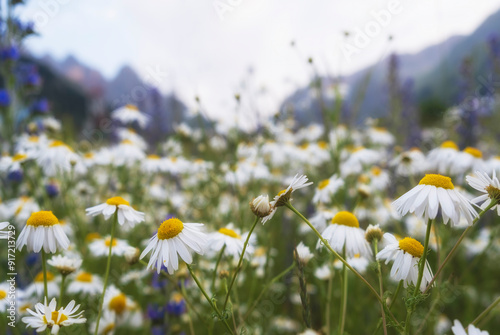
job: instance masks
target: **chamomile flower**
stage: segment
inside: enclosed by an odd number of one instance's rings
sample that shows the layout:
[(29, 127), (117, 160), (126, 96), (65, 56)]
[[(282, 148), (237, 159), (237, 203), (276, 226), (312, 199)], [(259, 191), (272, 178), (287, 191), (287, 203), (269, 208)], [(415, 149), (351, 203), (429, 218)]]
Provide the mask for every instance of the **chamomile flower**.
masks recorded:
[(323, 180), (319, 183), (312, 201), (315, 203), (327, 203), (331, 201), (332, 195), (336, 193), (340, 189), (344, 186), (344, 181), (335, 174), (328, 179)]
[(110, 244), (111, 244), (111, 251), (112, 255), (119, 256), (123, 256), (130, 246), (126, 241), (121, 239), (113, 238), (112, 243), (110, 235), (109, 237), (103, 238), (97, 238), (92, 241), (89, 245), (89, 249), (93, 256), (98, 257), (104, 256), (108, 256)]
[[(231, 224), (229, 226), (221, 228), (216, 232), (212, 233), (208, 235), (207, 244), (212, 251), (219, 252), (225, 247), (224, 254), (231, 256), (234, 258), (239, 258), (242, 252), (244, 244), (244, 240), (237, 230), (236, 232)], [(248, 259), (253, 252), (253, 247), (249, 244), (246, 249), (245, 256)]]
[(5, 172), (9, 173), (15, 171), (21, 170), (21, 164), (27, 160), (28, 160), (29, 156), (25, 153), (18, 153), (11, 157), (9, 156), (0, 157), (0, 172)]
[(385, 128), (381, 127), (372, 127), (368, 129), (366, 134), (370, 142), (376, 145), (386, 146), (390, 146), (394, 143), (395, 139), (393, 135)]
[(405, 216), (408, 212), (413, 213), (418, 217), (423, 218), (427, 221), (436, 218), (440, 208), (444, 224), (451, 220), (451, 225), (458, 225), (461, 217), (465, 218), (470, 226), (474, 218), (478, 216), (471, 204), (461, 193), (456, 190), (450, 178), (448, 177), (436, 174), (428, 174), (420, 180), (419, 184), (392, 203), (400, 215)]
[(309, 247), (308, 247), (302, 242), (300, 242), (296, 247), (296, 255), (297, 259), (305, 264), (307, 264), (314, 256), (310, 251)]
[(406, 151), (395, 157), (390, 163), (391, 166), (395, 167), (395, 171), (397, 175), (404, 176), (413, 176), (418, 175), (422, 173), (426, 170), (427, 164), (426, 157), (419, 148), (413, 148), (408, 151)]
[(135, 226), (136, 224), (144, 221), (144, 213), (137, 211), (131, 207), (129, 202), (121, 197), (118, 196), (107, 199), (105, 203), (92, 207), (86, 209), (86, 214), (90, 216), (96, 216), (102, 214), (107, 221), (111, 216), (117, 212), (118, 223), (123, 226), (131, 228)]
[(489, 204), (490, 206), (491, 201), (496, 201), (497, 205), (494, 206), (490, 209), (497, 210), (498, 215), (500, 215), (500, 180), (496, 177), (496, 173), (494, 170), (491, 179), (487, 173), (478, 171), (477, 170), (475, 176), (467, 176), (466, 180), (470, 186), (484, 194), (478, 197), (471, 200), (472, 203), (482, 203), (480, 208), (485, 209)]
[(32, 213), (40, 211), (40, 208), (37, 202), (31, 197), (25, 196), (21, 196), (21, 197), (9, 200), (4, 203), (0, 203), (0, 212), (4, 212), (3, 217), (8, 218), (13, 217), (15, 223), (20, 224), (24, 224), (28, 219)]
[(82, 263), (82, 259), (69, 257), (60, 255), (56, 255), (51, 258), (51, 259), (47, 261), (47, 263), (57, 269), (61, 274), (66, 275), (70, 274), (77, 270), (81, 265)]
[(143, 149), (138, 146), (129, 140), (122, 140), (118, 145), (112, 148), (111, 154), (113, 158), (113, 164), (117, 166), (125, 166), (130, 167), (134, 165), (138, 162), (142, 162), (145, 159), (146, 155), (143, 150)]
[[(413, 238), (407, 237), (399, 241), (390, 233), (385, 233), (383, 238), (386, 247), (379, 252), (376, 256), (377, 260), (385, 260), (386, 265), (390, 261), (394, 261), (391, 271), (390, 276), (397, 281), (403, 280), (405, 288), (410, 284), (417, 285), (419, 271), (418, 264), (423, 254), (424, 246), (419, 242)], [(433, 275), (427, 260), (426, 259), (422, 281), (420, 285), (420, 290), (423, 291), (431, 280)]]
[(10, 305), (10, 301), (9, 292), (11, 293), (11, 297), (13, 292), (10, 291), (10, 285), (7, 283), (0, 283), (0, 313), (4, 313)]
[(136, 305), (133, 301), (113, 285), (111, 285), (107, 290), (104, 299), (103, 305), (105, 309), (115, 313), (116, 316), (121, 319), (126, 319), (125, 316), (129, 315), (131, 311), (135, 309)]
[(467, 331), (458, 320), (454, 320), (454, 324), (451, 329), (454, 335), (488, 335), (490, 334), (486, 331), (482, 331), (471, 324), (467, 327)]
[(66, 291), (71, 294), (75, 294), (82, 293), (90, 295), (96, 295), (101, 293), (103, 289), (103, 285), (102, 281), (99, 276), (90, 273), (85, 271), (78, 272), (69, 285)]
[(163, 158), (157, 155), (153, 154), (146, 156), (141, 165), (141, 170), (147, 173), (156, 173), (161, 172), (167, 170), (165, 169), (165, 165), (163, 162)]
[(261, 218), (262, 218), (262, 222), (263, 224), (270, 220), (274, 215), (277, 209), (270, 204), (268, 195), (261, 195), (254, 199), (253, 199), (251, 203), (250, 202), (250, 207), (253, 213), (257, 216)]
[(277, 207), (284, 206), (290, 199), (293, 192), (313, 184), (312, 182), (308, 182), (307, 176), (297, 174), (291, 181), (288, 187), (278, 193), (270, 203), (272, 207)]
[(476, 170), (485, 171), (487, 168), (486, 163), (484, 162), (482, 153), (479, 149), (472, 147), (466, 147), (463, 151), (458, 153), (454, 158), (450, 167), (450, 173), (454, 175), (462, 175), (469, 171), (478, 171)]
[(9, 222), (0, 222), (0, 239), (8, 239), (10, 235), (10, 232), (8, 231), (2, 231), (9, 226)]
[[(359, 222), (355, 215), (347, 211), (341, 211), (336, 214), (331, 221), (331, 224), (322, 232), (322, 237), (327, 240), (333, 249), (339, 253), (343, 253), (344, 247), (346, 257), (353, 257), (357, 254), (369, 258), (372, 256), (372, 250), (365, 238), (365, 231), (359, 227)], [(318, 241), (318, 247), (321, 247), (321, 241)]]
[(169, 274), (173, 274), (179, 267), (178, 255), (188, 264), (192, 263), (192, 257), (190, 249), (199, 254), (203, 254), (206, 241), (206, 235), (199, 230), (204, 224), (196, 223), (184, 223), (175, 217), (162, 222), (157, 232), (150, 240), (146, 248), (141, 254), (140, 259), (144, 258), (149, 252), (152, 252), (150, 260), (147, 267), (152, 269), (156, 267), (157, 273), (160, 273), (162, 265), (166, 267)]
[(78, 157), (75, 153), (72, 148), (63, 142), (58, 140), (53, 140), (43, 149), (38, 152), (36, 159), (37, 162), (47, 176), (54, 176), (59, 173), (65, 172), (69, 172), (74, 164), (75, 165), (78, 160)]
[(81, 317), (84, 311), (77, 312), (81, 305), (77, 305), (73, 299), (66, 307), (62, 307), (58, 310), (56, 309), (57, 305), (56, 299), (54, 297), (48, 306), (47, 301), (43, 304), (38, 302), (35, 306), (35, 312), (30, 309), (27, 310), (32, 316), (23, 317), (22, 322), (26, 323), (28, 327), (34, 328), (39, 333), (44, 332), (47, 328), (51, 330), (52, 335), (58, 334), (61, 327), (67, 327), (76, 324), (82, 324), (86, 322), (86, 318)]
[(28, 252), (40, 252), (42, 248), (47, 253), (55, 253), (58, 251), (67, 249), (69, 245), (69, 240), (55, 215), (50, 211), (40, 211), (32, 214), (27, 221), (26, 225), (21, 232), (17, 240), (16, 246), (20, 251), (26, 245)]
[(428, 167), (429, 171), (436, 172), (440, 174), (446, 174), (450, 172), (451, 165), (452, 165), (459, 152), (458, 150), (458, 146), (455, 142), (451, 141), (444, 141), (440, 147), (432, 149), (427, 156)]
[[(25, 292), (27, 296), (36, 296), (38, 297), (43, 296), (44, 290), (44, 277), (43, 272), (39, 272), (35, 277), (32, 283), (27, 286)], [(47, 292), (49, 297), (55, 296), (59, 294), (59, 289), (58, 278), (51, 272), (47, 270)]]
[(145, 128), (151, 118), (146, 114), (140, 111), (134, 104), (128, 104), (115, 110), (111, 114), (112, 120), (117, 120), (126, 125), (136, 122), (141, 128)]

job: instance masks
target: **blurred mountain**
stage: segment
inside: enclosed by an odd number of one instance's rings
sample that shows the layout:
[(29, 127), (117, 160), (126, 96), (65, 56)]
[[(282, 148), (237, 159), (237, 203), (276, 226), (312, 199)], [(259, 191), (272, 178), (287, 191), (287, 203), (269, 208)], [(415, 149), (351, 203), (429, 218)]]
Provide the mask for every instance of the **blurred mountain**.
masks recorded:
[[(346, 86), (345, 103), (343, 112), (344, 118), (354, 117), (357, 123), (368, 117), (387, 117), (391, 106), (390, 96), (391, 84), (389, 77), (392, 65), (397, 75), (392, 81), (396, 81), (401, 89), (411, 87), (409, 94), (420, 113), (438, 114), (448, 107), (460, 103), (464, 96), (480, 89), (493, 90), (491, 55), (491, 42), (500, 36), (500, 10), (487, 18), (470, 36), (453, 36), (440, 43), (426, 48), (418, 53), (391, 55), (384, 58), (376, 64), (343, 78), (317, 78), (307, 87), (298, 90), (285, 100), (281, 106), (282, 115), (293, 113), (296, 119), (305, 124), (312, 122), (321, 122), (322, 116), (320, 107), (321, 103), (331, 112), (335, 97), (331, 93), (331, 83), (336, 80)], [(463, 65), (469, 66), (473, 83), (465, 83)], [(463, 91), (470, 85), (468, 93)], [(322, 103), (318, 98), (321, 91)]]

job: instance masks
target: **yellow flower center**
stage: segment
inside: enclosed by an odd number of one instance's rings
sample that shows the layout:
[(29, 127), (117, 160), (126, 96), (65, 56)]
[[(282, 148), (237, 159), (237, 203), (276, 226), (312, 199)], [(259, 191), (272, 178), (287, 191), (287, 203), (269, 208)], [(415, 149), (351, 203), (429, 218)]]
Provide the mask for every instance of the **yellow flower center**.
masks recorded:
[(450, 177), (443, 176), (438, 174), (426, 174), (424, 178), (423, 177), (419, 183), (419, 184), (430, 185), (437, 187), (440, 187), (446, 189), (454, 189), (454, 186)]
[(173, 301), (177, 303), (178, 303), (182, 302), (184, 298), (183, 297), (181, 294), (176, 292), (172, 296), (171, 301)]
[[(36, 276), (34, 280), (34, 281), (39, 283), (44, 281), (43, 272), (39, 272)], [(47, 271), (47, 281), (49, 282), (53, 280), (54, 280), (54, 276), (51, 272)]]
[(130, 109), (138, 111), (138, 110), (137, 106), (136, 106), (132, 104), (127, 104), (125, 107), (128, 109)]
[(73, 151), (73, 149), (69, 146), (63, 142), (59, 140), (55, 140), (50, 143), (49, 147), (53, 148), (54, 147), (66, 147), (68, 150)]
[(285, 189), (283, 190), (282, 190), (276, 195), (279, 196), (280, 196), (286, 193), (288, 191)]
[(114, 238), (112, 242), (111, 242), (111, 238), (109, 237), (108, 236), (105, 240), (105, 244), (108, 248), (110, 245), (111, 243), (114, 248), (117, 244), (116, 238)]
[(41, 211), (30, 214), (32, 215), (27, 219), (27, 225), (30, 225), (36, 227), (43, 226), (47, 227), (52, 226), (56, 224), (59, 224), (59, 220), (57, 218), (52, 212), (53, 211)]
[(110, 310), (114, 311), (115, 313), (119, 315), (123, 313), (126, 307), (126, 296), (122, 293), (119, 294), (111, 299), (108, 306)]
[(226, 228), (220, 228), (219, 231), (219, 233), (229, 236), (233, 238), (241, 239), (240, 238), (240, 236), (233, 230)]
[(359, 147), (354, 148), (352, 152), (354, 153), (362, 150), (366, 148), (362, 146), (357, 146)]
[(399, 241), (399, 245), (400, 249), (412, 255), (412, 256), (420, 258), (423, 254), (424, 248), (422, 244), (416, 240), (412, 238), (408, 237), (405, 238)]
[(455, 142), (451, 141), (446, 141), (442, 143), (440, 147), (443, 148), (448, 148), (456, 150), (458, 150), (458, 146)]
[(387, 132), (387, 129), (383, 127), (374, 127), (373, 129), (380, 132)]
[(150, 154), (152, 155), (148, 155), (147, 158), (153, 160), (159, 160), (160, 158), (161, 157), (155, 154)]
[(497, 200), (500, 204), (500, 189), (497, 188), (491, 185), (487, 186), (485, 190), (486, 190), (490, 199)]
[(87, 159), (92, 159), (94, 157), (94, 153), (90, 152), (86, 153), (85, 152), (84, 157)]
[[(53, 323), (57, 325), (58, 325), (67, 320), (68, 320), (68, 317), (65, 315), (56, 311), (52, 311), (51, 316), (51, 321), (55, 322)], [(43, 319), (44, 323), (47, 324), (48, 324), (48, 322), (44, 314)]]
[(183, 223), (178, 219), (176, 218), (172, 218), (163, 222), (158, 229), (158, 232), (157, 237), (162, 240), (172, 238), (176, 236), (180, 233), (181, 233), (184, 227)]
[(324, 179), (326, 180), (322, 180), (318, 185), (318, 187), (321, 191), (322, 190), (327, 187), (330, 183), (330, 180), (328, 179)]
[(106, 203), (109, 205), (116, 205), (114, 206), (125, 205), (130, 206), (130, 203), (122, 198), (123, 197), (115, 196), (117, 197), (113, 197), (106, 200)]
[(381, 174), (382, 170), (378, 167), (372, 167), (371, 171), (373, 175), (378, 176)]
[(7, 292), (2, 290), (0, 290), (0, 300), (2, 300), (6, 298), (7, 296)]
[(39, 137), (37, 136), (30, 136), (28, 140), (29, 140), (29, 142), (37, 143), (39, 141)]
[(305, 143), (301, 145), (300, 146), (301, 149), (305, 150), (309, 147), (309, 143), (305, 142), (307, 143)]
[(85, 239), (85, 240), (87, 243), (92, 241), (101, 237), (100, 233), (94, 232), (92, 233), (87, 234), (86, 238)]
[(476, 158), (482, 158), (482, 153), (479, 149), (472, 147), (466, 147), (463, 151), (471, 155)]
[(336, 224), (348, 226), (350, 227), (359, 228), (359, 222), (357, 218), (350, 212), (346, 211), (341, 211), (335, 215), (331, 222), (332, 224)]
[(19, 153), (15, 155), (14, 155), (12, 159), (13, 161), (14, 162), (15, 162), (26, 159), (28, 155)]
[(88, 283), (92, 282), (92, 278), (93, 278), (91, 273), (85, 272), (81, 272), (77, 275), (76, 280), (76, 281), (83, 282), (88, 282)]
[(115, 329), (115, 324), (113, 323), (108, 324), (103, 330), (102, 333), (104, 335), (106, 335), (110, 333)]
[(126, 140), (122, 140), (121, 143), (122, 144), (133, 145), (133, 142), (131, 140), (125, 139)]
[(320, 141), (319, 140), (318, 145), (321, 149), (327, 149), (328, 145), (328, 143), (324, 141)]

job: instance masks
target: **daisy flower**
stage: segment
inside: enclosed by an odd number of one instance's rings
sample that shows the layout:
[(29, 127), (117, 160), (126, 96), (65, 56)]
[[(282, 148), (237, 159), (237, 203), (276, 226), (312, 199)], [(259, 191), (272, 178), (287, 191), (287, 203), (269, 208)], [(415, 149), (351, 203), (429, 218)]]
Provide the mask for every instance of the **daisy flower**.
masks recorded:
[(381, 127), (372, 127), (368, 129), (366, 134), (370, 142), (376, 145), (386, 146), (390, 146), (394, 144), (395, 140), (394, 136), (385, 128)]
[(101, 279), (96, 275), (83, 271), (79, 271), (76, 275), (67, 288), (67, 292), (71, 294), (75, 294), (82, 293), (90, 295), (96, 295), (101, 293), (103, 288), (103, 284)]
[(261, 195), (254, 199), (253, 199), (251, 203), (250, 202), (250, 207), (253, 213), (257, 216), (261, 218), (262, 218), (262, 222), (263, 224), (270, 220), (274, 215), (277, 209), (270, 204), (268, 195)]
[(496, 209), (499, 216), (500, 214), (500, 180), (496, 177), (496, 173), (494, 170), (491, 179), (486, 172), (476, 171), (476, 176), (467, 176), (466, 180), (470, 186), (484, 194), (478, 197), (471, 200), (471, 202), (476, 204), (482, 202), (481, 207), (483, 210), (490, 205), (491, 201), (496, 201), (497, 205), (496, 205), (491, 208), (492, 210)]
[(302, 263), (307, 264), (314, 256), (310, 251), (309, 247), (308, 247), (302, 242), (300, 242), (296, 247), (295, 252), (296, 250), (296, 255), (297, 259), (301, 261)]
[[(238, 232), (234, 230), (231, 223), (229, 226), (221, 228), (216, 232), (212, 233), (208, 235), (207, 244), (212, 251), (219, 252), (225, 246), (224, 254), (231, 256), (235, 258), (239, 258), (242, 252), (244, 244), (244, 241), (242, 237)], [(245, 257), (248, 259), (253, 251), (253, 247), (249, 244), (246, 250)]]
[(18, 153), (11, 157), (9, 156), (0, 157), (0, 171), (3, 172), (11, 172), (21, 170), (21, 164), (27, 160), (29, 158), (27, 154), (23, 153)]
[(317, 204), (318, 203), (327, 203), (331, 201), (332, 194), (333, 196), (338, 190), (344, 186), (344, 181), (335, 174), (328, 179), (323, 180), (319, 183), (312, 201)]
[(100, 238), (95, 239), (88, 245), (89, 249), (93, 256), (98, 257), (104, 256), (108, 256), (110, 244), (112, 244), (111, 253), (116, 256), (123, 256), (130, 246), (126, 241), (121, 239), (113, 238), (112, 243), (110, 235), (104, 239)]
[(136, 307), (136, 304), (128, 297), (118, 289), (115, 286), (111, 285), (106, 292), (104, 299), (104, 309), (113, 312), (118, 318), (122, 319), (126, 319), (125, 316)]
[(142, 148), (141, 148), (130, 140), (122, 140), (119, 144), (111, 149), (111, 153), (113, 160), (114, 165), (119, 166), (126, 166), (130, 167), (139, 162), (143, 161), (146, 156)]
[[(348, 264), (352, 266), (355, 270), (362, 274), (364, 274), (366, 271), (370, 263), (369, 259), (362, 257), (358, 254), (357, 254), (353, 256), (355, 257), (347, 258), (346, 260)], [(334, 268), (338, 270), (342, 270), (343, 264), (338, 258), (336, 258), (333, 263)]]
[[(419, 268), (418, 264), (423, 254), (424, 246), (419, 242), (413, 238), (407, 237), (399, 241), (390, 233), (385, 233), (383, 238), (386, 245), (387, 246), (376, 255), (377, 260), (385, 260), (386, 265), (390, 261), (394, 261), (391, 271), (390, 276), (397, 281), (404, 280), (404, 287), (407, 287), (409, 283), (416, 285), (418, 280)], [(427, 285), (432, 279), (433, 275), (427, 260), (426, 261), (422, 279), (419, 290), (424, 291)]]
[(413, 176), (418, 175), (424, 172), (426, 168), (427, 164), (426, 158), (419, 148), (413, 148), (408, 151), (406, 151), (397, 156), (390, 162), (390, 166), (395, 167), (395, 171), (397, 175), (404, 176)]
[[(331, 221), (331, 224), (322, 232), (322, 237), (327, 240), (333, 249), (339, 253), (342, 254), (345, 247), (345, 255), (349, 258), (353, 257), (357, 254), (369, 258), (372, 256), (372, 250), (365, 238), (365, 231), (359, 227), (359, 222), (355, 215), (347, 211), (341, 211), (336, 214)], [(318, 248), (322, 246), (320, 241), (318, 241)]]
[[(97, 334), (102, 335), (113, 335), (117, 326), (116, 323), (116, 317), (115, 313), (109, 310), (104, 310), (103, 314), (100, 320), (99, 326), (97, 332)], [(96, 322), (94, 321), (91, 325), (89, 329), (90, 329), (89, 333), (94, 333), (94, 331), (96, 327)]]
[(140, 111), (134, 104), (128, 104), (115, 110), (111, 113), (111, 117), (113, 120), (117, 120), (126, 125), (136, 122), (141, 128), (145, 128), (150, 119), (148, 115)]
[(9, 222), (0, 222), (0, 239), (8, 239), (10, 235), (10, 231), (2, 231), (9, 226)]
[(146, 157), (142, 162), (141, 166), (141, 170), (147, 173), (156, 173), (161, 172), (166, 170), (163, 162), (163, 158), (157, 155), (153, 154), (151, 154)]
[(57, 256), (53, 256), (50, 260), (47, 261), (48, 264), (56, 268), (61, 274), (66, 275), (70, 274), (77, 270), (81, 265), (82, 263), (82, 259), (76, 258), (71, 258), (66, 256), (58, 255)]
[(121, 197), (118, 196), (107, 199), (106, 202), (93, 207), (87, 208), (85, 213), (89, 216), (96, 216), (102, 214), (107, 221), (111, 216), (117, 212), (118, 222), (120, 225), (131, 228), (135, 226), (136, 224), (144, 221), (144, 213), (137, 211), (131, 207), (129, 202)]
[(461, 216), (465, 218), (470, 226), (473, 221), (478, 215), (472, 206), (469, 200), (456, 190), (452, 182), (451, 178), (436, 174), (428, 174), (420, 180), (419, 184), (393, 202), (393, 205), (401, 216), (405, 216), (408, 212), (413, 213), (418, 217), (423, 218), (427, 221), (430, 219), (435, 219), (440, 208), (445, 225), (449, 220), (453, 226), (459, 224)]
[(176, 218), (172, 218), (163, 222), (158, 229), (157, 233), (150, 239), (146, 248), (141, 254), (140, 259), (144, 258), (149, 252), (152, 252), (150, 260), (147, 267), (152, 269), (156, 268), (158, 273), (160, 273), (162, 265), (166, 267), (169, 274), (173, 274), (178, 268), (178, 255), (189, 265), (192, 261), (192, 257), (190, 249), (199, 254), (203, 254), (206, 241), (206, 235), (199, 230), (204, 224), (196, 223), (184, 223)]
[(46, 147), (39, 151), (36, 160), (39, 166), (43, 169), (44, 173), (48, 176), (53, 176), (57, 174), (57, 173), (68, 172), (70, 171), (72, 166), (78, 161), (78, 157), (73, 150), (73, 149), (63, 142), (58, 140), (53, 140)]
[(462, 175), (470, 170), (475, 171), (479, 170), (484, 172), (487, 168), (486, 164), (483, 159), (483, 154), (479, 149), (471, 147), (466, 147), (463, 151), (458, 153), (454, 158), (451, 163), (450, 169), (450, 173), (454, 175)]
[(75, 302), (73, 299), (66, 307), (62, 307), (56, 311), (57, 303), (54, 297), (48, 306), (46, 299), (44, 304), (38, 302), (35, 306), (35, 312), (30, 309), (27, 310), (32, 316), (23, 317), (22, 322), (26, 323), (28, 327), (35, 328), (38, 333), (44, 332), (47, 328), (51, 330), (52, 335), (58, 334), (61, 327), (67, 327), (76, 324), (82, 324), (86, 322), (86, 318), (81, 317), (84, 311), (77, 312), (81, 305), (75, 306)]
[(313, 184), (313, 182), (308, 182), (308, 176), (296, 174), (291, 181), (288, 187), (278, 193), (270, 203), (272, 207), (278, 207), (283, 206), (290, 200), (291, 194), (295, 191), (303, 188)]
[[(9, 296), (10, 288), (10, 284), (6, 283), (0, 283), (0, 313), (2, 313), (6, 312), (8, 307), (10, 307), (10, 302), (11, 300)], [(12, 296), (12, 292), (11, 292), (11, 298)]]
[[(44, 279), (43, 272), (39, 272), (35, 277), (32, 283), (27, 286), (25, 292), (27, 296), (43, 296), (44, 290)], [(57, 277), (51, 272), (47, 270), (47, 291), (49, 297), (58, 296), (60, 287), (57, 279), (61, 277)]]
[(458, 320), (454, 320), (454, 324), (451, 329), (454, 335), (488, 335), (490, 334), (486, 331), (482, 331), (474, 326), (472, 324), (468, 326), (466, 330)]
[(433, 149), (428, 153), (427, 158), (428, 166), (427, 166), (430, 171), (434, 171), (438, 173), (443, 174), (449, 173), (452, 164), (459, 152), (458, 150), (458, 146), (455, 142), (451, 141), (444, 141), (440, 147)]
[(55, 253), (58, 251), (67, 249), (69, 245), (69, 240), (55, 215), (50, 211), (40, 211), (32, 214), (18, 237), (16, 245), (18, 250), (21, 250), (26, 245), (28, 252), (40, 252), (42, 248), (47, 253)]

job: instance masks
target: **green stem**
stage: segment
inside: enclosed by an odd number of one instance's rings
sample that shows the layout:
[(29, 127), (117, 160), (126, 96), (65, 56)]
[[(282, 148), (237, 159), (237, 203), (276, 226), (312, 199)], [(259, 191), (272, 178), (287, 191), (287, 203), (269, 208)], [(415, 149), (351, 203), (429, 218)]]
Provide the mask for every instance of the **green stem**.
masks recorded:
[(249, 233), (244, 244), (242, 252), (236, 269), (229, 286), (225, 299), (223, 306), (223, 310), (225, 310), (231, 293), (231, 291), (237, 276), (241, 268), (244, 256), (251, 236), (259, 220), (259, 217), (256, 217)]
[(116, 225), (118, 221), (118, 207), (114, 215), (111, 231), (109, 250), (105, 275), (104, 283), (103, 287), (103, 291), (100, 298), (99, 308), (94, 335), (98, 335), (99, 324), (102, 312), (104, 300), (104, 298), (107, 287), (108, 282), (111, 263), (112, 253), (113, 239), (115, 234), (116, 226)]
[(65, 280), (67, 275), (62, 274), (62, 277), (60, 287), (59, 303), (62, 308), (64, 306), (63, 302), (64, 292), (64, 288)]
[[(346, 312), (347, 305), (348, 283), (348, 276), (346, 264), (344, 262), (342, 270), (342, 277), (343, 277), (341, 282), (342, 290), (341, 300), (340, 311), (341, 311), (340, 315), (338, 333), (339, 335), (343, 335), (344, 331)], [(343, 252), (343, 257), (345, 257), (345, 247), (344, 245)]]
[(250, 308), (245, 314), (242, 320), (242, 323), (244, 323), (246, 319), (250, 316), (253, 311), (257, 306), (261, 299), (271, 286), (273, 284), (289, 272), (294, 268), (296, 264), (294, 262), (286, 269), (276, 276), (264, 287), (259, 295)]
[[(400, 280), (395, 292), (392, 297), (389, 305), (387, 308), (389, 312), (397, 299), (399, 293), (403, 285), (403, 280)], [(380, 328), (382, 324), (382, 320), (379, 320), (375, 331), (373, 334), (375, 335), (378, 331)]]
[(481, 313), (472, 323), (472, 324), (476, 325), (492, 310), (500, 303), (500, 295), (496, 300)]
[(331, 302), (333, 286), (333, 275), (331, 274), (329, 279), (328, 280), (328, 287), (327, 292), (325, 313), (326, 325), (326, 334), (330, 334), (331, 321)]
[(185, 263), (192, 277), (200, 290), (210, 305), (211, 307), (218, 316), (220, 321), (222, 321), (225, 326), (230, 333), (234, 335), (234, 333), (227, 322), (227, 321), (217, 307), (210, 298), (203, 287), (202, 286), (194, 272), (189, 264)]
[[(376, 263), (377, 261), (377, 269), (379, 282), (380, 296), (383, 297), (383, 282), (381, 268), (380, 262), (377, 258)], [(385, 313), (383, 304), (381, 304), (381, 311), (383, 328), (384, 332), (384, 335), (387, 335), (387, 329)], [(378, 254), (378, 241), (376, 238), (373, 240), (375, 256), (376, 255)]]
[(44, 296), (46, 300), (47, 304), (48, 302), (48, 291), (47, 278), (46, 259), (46, 255), (44, 250), (42, 247), (42, 267), (44, 283)]
[(456, 243), (439, 268), (436, 272), (434, 276), (427, 286), (423, 293), (426, 294), (430, 288), (441, 272), (444, 267), (449, 261), (452, 258), (458, 247), (461, 243), (469, 231), (485, 213), (493, 207), (499, 203), (495, 200), (492, 200), (488, 206), (483, 210), (479, 213), (478, 217), (475, 218), (470, 226), (466, 228)]
[(217, 274), (217, 270), (221, 260), (226, 247), (225, 243), (223, 247), (221, 250), (214, 269), (212, 282), (211, 289), (212, 294), (215, 294), (215, 285)]

